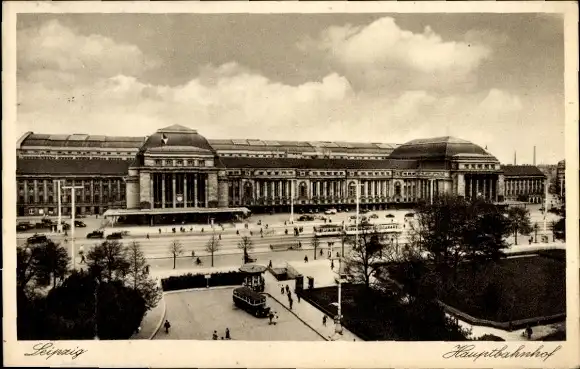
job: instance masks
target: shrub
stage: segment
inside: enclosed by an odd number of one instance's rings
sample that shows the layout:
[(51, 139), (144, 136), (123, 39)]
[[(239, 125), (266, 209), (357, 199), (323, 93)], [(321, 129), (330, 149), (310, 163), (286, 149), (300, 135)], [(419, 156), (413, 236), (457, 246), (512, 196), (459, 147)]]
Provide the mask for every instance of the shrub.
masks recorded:
[(478, 341), (505, 341), (503, 338), (496, 336), (492, 334), (484, 334), (484, 335), (479, 337), (474, 340)]
[[(173, 276), (161, 280), (163, 291), (170, 291), (195, 288), (202, 288), (207, 286), (207, 281), (204, 274), (195, 274), (190, 273), (180, 276)], [(238, 271), (230, 271), (232, 272), (218, 273), (211, 274), (209, 282), (210, 287), (234, 285), (242, 285), (246, 274)]]
[(566, 261), (566, 252), (565, 250), (557, 249), (551, 249), (547, 250), (542, 250), (538, 251), (538, 255), (544, 257), (557, 260)]

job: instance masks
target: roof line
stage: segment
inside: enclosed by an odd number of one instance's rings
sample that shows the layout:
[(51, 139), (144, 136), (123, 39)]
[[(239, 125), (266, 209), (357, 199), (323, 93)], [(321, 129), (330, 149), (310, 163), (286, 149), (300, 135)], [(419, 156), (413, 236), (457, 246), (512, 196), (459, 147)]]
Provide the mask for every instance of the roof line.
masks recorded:
[(33, 132), (31, 131), (27, 131), (29, 132), (24, 133), (17, 142), (16, 145), (17, 149), (20, 149), (22, 146), (23, 141), (27, 139)]

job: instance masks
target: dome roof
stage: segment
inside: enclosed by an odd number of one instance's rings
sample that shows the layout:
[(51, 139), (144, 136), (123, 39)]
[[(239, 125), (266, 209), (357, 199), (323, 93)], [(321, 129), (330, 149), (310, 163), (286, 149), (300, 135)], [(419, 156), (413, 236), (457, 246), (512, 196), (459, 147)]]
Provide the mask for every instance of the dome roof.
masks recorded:
[(486, 157), (492, 160), (497, 161), (495, 157), (479, 146), (468, 141), (453, 137), (447, 136), (425, 139), (418, 139), (410, 141), (394, 149), (389, 158), (400, 159), (415, 159), (438, 160), (446, 160), (461, 157)]
[(213, 152), (213, 149), (206, 138), (197, 133), (197, 131), (193, 129), (179, 125), (174, 125), (157, 130), (158, 131), (146, 139), (140, 150), (141, 152), (148, 151), (208, 151)]

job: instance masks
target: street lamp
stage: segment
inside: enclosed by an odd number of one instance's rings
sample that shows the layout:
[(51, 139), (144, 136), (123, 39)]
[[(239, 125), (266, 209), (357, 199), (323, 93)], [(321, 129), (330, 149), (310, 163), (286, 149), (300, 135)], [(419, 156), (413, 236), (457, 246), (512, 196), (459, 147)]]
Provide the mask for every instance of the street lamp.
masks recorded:
[(76, 186), (72, 185), (63, 187), (63, 189), (71, 189), (71, 199), (72, 197), (71, 206), (71, 242), (72, 252), (71, 250), (72, 256), (73, 270), (77, 269), (76, 268), (76, 264), (75, 241), (75, 214), (76, 210), (75, 201), (76, 196), (75, 191), (77, 189), (83, 189), (83, 186)]

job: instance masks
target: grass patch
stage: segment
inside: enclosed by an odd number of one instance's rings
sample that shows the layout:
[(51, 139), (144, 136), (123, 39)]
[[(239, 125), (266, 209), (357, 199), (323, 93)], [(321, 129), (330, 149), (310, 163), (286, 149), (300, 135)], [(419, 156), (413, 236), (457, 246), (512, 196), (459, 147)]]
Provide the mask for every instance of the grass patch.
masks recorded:
[[(465, 340), (465, 335), (452, 327), (445, 317), (441, 308), (434, 303), (423, 302), (410, 305), (401, 304), (396, 298), (385, 293), (373, 290), (367, 290), (364, 285), (342, 284), (342, 304), (343, 324), (347, 329), (366, 341), (383, 341), (387, 340), (410, 341), (422, 340), (427, 341), (452, 340), (456, 341)], [(337, 308), (334, 304), (337, 300), (338, 294), (337, 287), (326, 287), (309, 290), (302, 290), (301, 297), (309, 302), (332, 318), (337, 315)]]
[(476, 318), (490, 320), (498, 322), (505, 322), (542, 317), (565, 313), (566, 309), (565, 263), (558, 258), (559, 253), (553, 253), (552, 257), (531, 256), (503, 259), (495, 263), (488, 263), (484, 265), (478, 265), (476, 270), (467, 265), (463, 265), (458, 272), (458, 276), (453, 288), (448, 289), (441, 298), (444, 303)]

